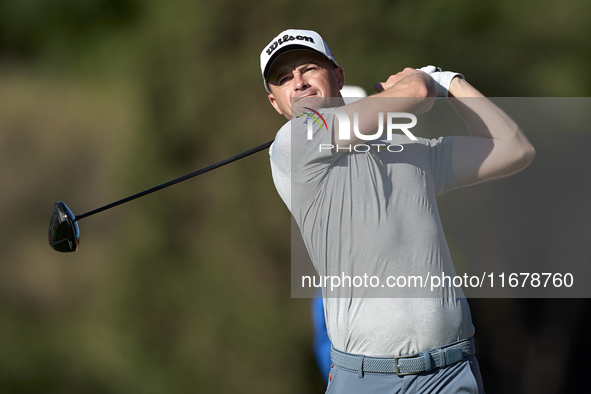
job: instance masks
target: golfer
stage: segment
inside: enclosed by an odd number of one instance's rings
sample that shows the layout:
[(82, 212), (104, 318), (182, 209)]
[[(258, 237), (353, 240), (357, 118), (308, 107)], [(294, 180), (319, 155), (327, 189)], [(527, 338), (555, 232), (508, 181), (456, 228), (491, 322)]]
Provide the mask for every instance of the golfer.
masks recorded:
[[(292, 29), (280, 33), (261, 51), (261, 69), (271, 106), (289, 121), (279, 130), (270, 151), (273, 179), (278, 192), (297, 222), (309, 254), (319, 275), (396, 272), (402, 275), (418, 272), (455, 273), (437, 210), (436, 196), (452, 189), (511, 174), (523, 169), (533, 160), (535, 150), (513, 121), (467, 82), (461, 74), (442, 71), (436, 67), (406, 68), (375, 85), (377, 94), (345, 106), (339, 92), (344, 83), (344, 72), (320, 35), (314, 31)], [(484, 393), (473, 338), (474, 331), (469, 307), (461, 288), (443, 286), (428, 297), (371, 297), (370, 289), (356, 289), (355, 293), (341, 292), (337, 298), (323, 288), (327, 330), (333, 346), (331, 353), (332, 364), (327, 393)], [(413, 116), (430, 110), (435, 97), (454, 97), (451, 103), (470, 128), (470, 136), (445, 136), (431, 140), (415, 137), (411, 128)], [(383, 116), (390, 113), (406, 118), (407, 127), (399, 125), (399, 133), (379, 133), (398, 121)]]

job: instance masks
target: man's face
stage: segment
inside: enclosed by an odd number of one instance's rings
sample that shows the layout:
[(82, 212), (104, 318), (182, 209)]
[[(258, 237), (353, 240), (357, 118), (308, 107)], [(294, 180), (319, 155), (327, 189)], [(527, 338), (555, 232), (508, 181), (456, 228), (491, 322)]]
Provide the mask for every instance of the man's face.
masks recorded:
[(323, 108), (324, 98), (341, 97), (340, 91), (344, 83), (344, 72), (323, 56), (314, 52), (306, 50), (295, 50), (284, 54), (277, 58), (272, 66), (267, 80), (271, 92), (268, 97), (271, 103), (278, 113), (285, 116), (288, 120), (292, 118), (292, 99), (294, 104), (293, 115), (303, 112), (302, 107)]

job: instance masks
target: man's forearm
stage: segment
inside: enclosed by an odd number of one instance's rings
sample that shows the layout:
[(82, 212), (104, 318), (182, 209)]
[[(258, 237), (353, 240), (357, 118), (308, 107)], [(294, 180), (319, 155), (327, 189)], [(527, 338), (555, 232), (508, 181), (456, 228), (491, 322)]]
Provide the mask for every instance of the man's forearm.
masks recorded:
[(449, 93), (449, 97), (453, 98), (451, 102), (461, 116), (467, 123), (472, 135), (482, 137), (500, 140), (510, 140), (519, 135), (524, 137), (520, 131), (518, 126), (508, 115), (494, 104), (462, 78), (454, 78), (450, 86)]
[(452, 156), (452, 160), (454, 175), (459, 184), (464, 185), (475, 183), (488, 179), (508, 175), (521, 170), (529, 165), (535, 155), (535, 150), (515, 122), (503, 111), (462, 78), (454, 78), (449, 89), (449, 95), (452, 104), (467, 123), (472, 137), (457, 137), (454, 141), (454, 152)]

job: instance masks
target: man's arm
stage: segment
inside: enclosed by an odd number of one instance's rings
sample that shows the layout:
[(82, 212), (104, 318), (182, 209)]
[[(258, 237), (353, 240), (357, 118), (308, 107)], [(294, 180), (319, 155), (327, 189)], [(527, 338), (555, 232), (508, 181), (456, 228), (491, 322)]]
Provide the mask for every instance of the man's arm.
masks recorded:
[(531, 162), (535, 155), (535, 150), (521, 131), (518, 126), (511, 118), (462, 78), (456, 78), (452, 80), (449, 90), (449, 97), (454, 97), (451, 101), (458, 112), (467, 123), (472, 136), (455, 136), (452, 147), (452, 166), (453, 176), (460, 186), (464, 186), (509, 175), (526, 168)]
[[(359, 114), (359, 133), (364, 134), (374, 134), (378, 128), (379, 113), (396, 112), (409, 112), (415, 114), (423, 113), (429, 110), (433, 104), (433, 98), (436, 94), (436, 86), (434, 80), (427, 74), (421, 71), (406, 67), (403, 71), (389, 77), (386, 82), (375, 84), (376, 94), (338, 109), (346, 114), (352, 122), (355, 113)], [(345, 146), (359, 142), (365, 142), (357, 138), (353, 132), (351, 138), (344, 140), (339, 138), (337, 117), (335, 117), (333, 132), (333, 141), (340, 146)]]

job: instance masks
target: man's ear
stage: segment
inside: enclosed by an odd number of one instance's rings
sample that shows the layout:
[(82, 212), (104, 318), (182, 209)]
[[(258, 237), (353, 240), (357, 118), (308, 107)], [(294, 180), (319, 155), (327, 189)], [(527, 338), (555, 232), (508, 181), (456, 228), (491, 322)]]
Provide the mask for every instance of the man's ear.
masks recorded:
[(344, 75), (344, 71), (342, 67), (335, 67), (334, 69), (334, 73), (337, 81), (337, 85), (340, 91), (343, 88), (345, 79)]
[(271, 104), (280, 115), (284, 115), (280, 109), (277, 103), (277, 101), (272, 93), (269, 93), (268, 97)]

